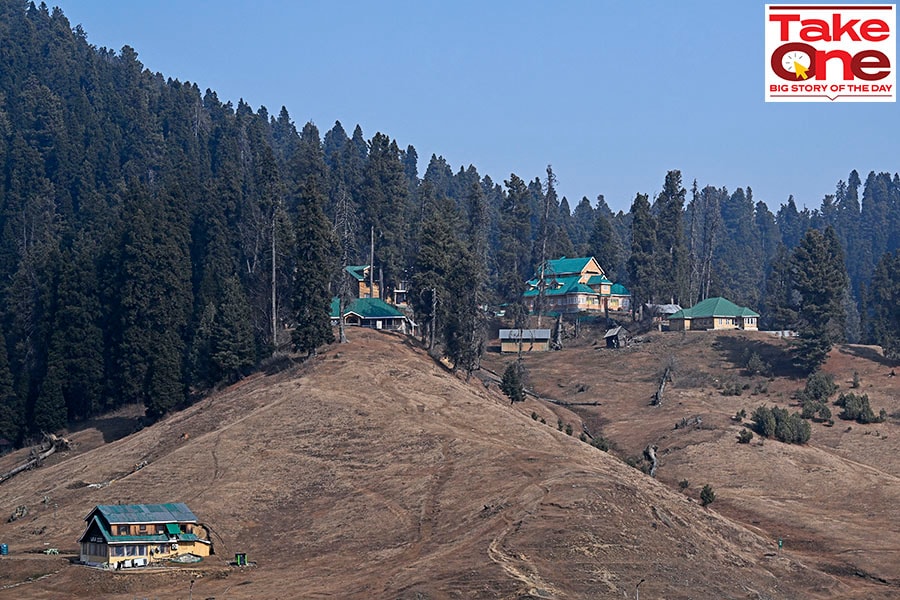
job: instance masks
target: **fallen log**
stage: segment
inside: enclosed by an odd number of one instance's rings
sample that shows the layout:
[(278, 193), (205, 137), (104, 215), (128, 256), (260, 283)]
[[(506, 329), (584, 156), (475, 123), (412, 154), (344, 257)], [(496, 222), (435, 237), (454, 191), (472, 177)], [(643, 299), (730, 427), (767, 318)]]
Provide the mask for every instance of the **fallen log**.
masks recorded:
[(41, 462), (59, 450), (66, 450), (71, 449), (75, 446), (67, 439), (53, 434), (46, 435), (37, 449), (33, 448), (30, 454), (32, 458), (4, 474), (0, 475), (0, 483), (2, 483), (23, 471), (39, 466)]

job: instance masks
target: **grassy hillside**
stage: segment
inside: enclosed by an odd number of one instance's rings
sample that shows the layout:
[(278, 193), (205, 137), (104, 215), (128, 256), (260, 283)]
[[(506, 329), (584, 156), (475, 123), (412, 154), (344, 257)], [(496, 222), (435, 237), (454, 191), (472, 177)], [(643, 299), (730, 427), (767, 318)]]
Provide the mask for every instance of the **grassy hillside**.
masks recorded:
[[(738, 446), (731, 414), (758, 401), (789, 404), (789, 393), (800, 382), (778, 377), (763, 397), (722, 397), (713, 384), (687, 385), (682, 367), (661, 407), (648, 406), (659, 365), (671, 356), (714, 379), (735, 372), (725, 343), (715, 350), (695, 336), (680, 339), (657, 337), (624, 352), (600, 350), (586, 341), (562, 352), (527, 358), (534, 387), (553, 398), (603, 403), (577, 413), (533, 399), (512, 407), (493, 385), (453, 377), (406, 338), (353, 329), (350, 345), (332, 348), (313, 362), (273, 375), (254, 376), (148, 428), (126, 435), (135, 421), (127, 411), (69, 434), (79, 447), (0, 485), (0, 509), (10, 514), (20, 504), (30, 508), (26, 518), (0, 525), (0, 542), (10, 545), (10, 556), (0, 559), (0, 598), (187, 598), (192, 578), (194, 598), (632, 598), (637, 582), (644, 598), (890, 598), (899, 592), (890, 564), (896, 565), (898, 485), (895, 422), (872, 426), (816, 427), (809, 447), (791, 447), (772, 441)], [(70, 564), (86, 513), (96, 504), (183, 501), (210, 527), (217, 554), (196, 567), (112, 574)], [(661, 464), (657, 480), (557, 429), (555, 419), (604, 431), (624, 457), (638, 453), (650, 442), (660, 445)], [(839, 355), (861, 373), (864, 387), (885, 367), (864, 357)], [(695, 499), (704, 482), (716, 488), (717, 501), (705, 509)], [(873, 405), (896, 411), (886, 387), (872, 388)], [(676, 420), (701, 413), (700, 429), (672, 429)], [(227, 565), (235, 552), (246, 552), (255, 566), (241, 569)], [(0, 459), (0, 472), (24, 458), (21, 452)], [(59, 558), (39, 554), (46, 546), (62, 549)], [(773, 539), (784, 536), (786, 548), (778, 554)], [(684, 477), (692, 483), (683, 494), (676, 484)], [(492, 366), (500, 367), (507, 358), (491, 355)], [(549, 426), (531, 419), (532, 411), (545, 417)]]

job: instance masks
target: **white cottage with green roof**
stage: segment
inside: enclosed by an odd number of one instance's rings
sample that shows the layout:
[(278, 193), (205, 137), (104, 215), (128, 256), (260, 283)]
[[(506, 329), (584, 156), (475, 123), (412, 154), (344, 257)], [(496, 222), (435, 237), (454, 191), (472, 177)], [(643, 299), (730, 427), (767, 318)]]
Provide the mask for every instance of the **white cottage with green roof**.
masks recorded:
[(758, 330), (759, 314), (748, 308), (739, 306), (722, 297), (715, 297), (704, 300), (692, 307), (675, 312), (669, 318), (670, 330), (718, 330), (729, 329)]

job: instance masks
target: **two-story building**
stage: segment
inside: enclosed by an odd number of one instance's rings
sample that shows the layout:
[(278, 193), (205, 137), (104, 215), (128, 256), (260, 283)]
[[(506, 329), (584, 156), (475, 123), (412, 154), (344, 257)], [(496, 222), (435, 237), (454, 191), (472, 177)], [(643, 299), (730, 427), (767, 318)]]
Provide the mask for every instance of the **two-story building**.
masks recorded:
[(540, 298), (543, 311), (567, 313), (586, 312), (602, 312), (606, 310), (626, 310), (630, 303), (630, 295), (626, 288), (609, 280), (594, 257), (563, 258), (545, 261), (543, 269), (538, 269), (533, 278), (526, 283), (526, 290), (523, 295), (525, 303), (530, 311), (534, 311)]
[(183, 503), (162, 504), (110, 505), (97, 505), (85, 518), (87, 525), (79, 540), (81, 562), (90, 565), (106, 564), (113, 568), (144, 566), (152, 562), (166, 560), (185, 554), (207, 557), (212, 553), (212, 544), (208, 537), (208, 533), (191, 510)]

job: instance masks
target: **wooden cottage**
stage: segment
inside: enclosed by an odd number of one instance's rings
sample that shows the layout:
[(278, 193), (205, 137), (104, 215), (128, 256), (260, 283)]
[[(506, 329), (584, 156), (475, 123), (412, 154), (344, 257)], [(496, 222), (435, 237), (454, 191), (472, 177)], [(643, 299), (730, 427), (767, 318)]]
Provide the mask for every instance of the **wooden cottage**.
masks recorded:
[(87, 524), (84, 532), (79, 539), (81, 563), (92, 565), (107, 565), (113, 568), (137, 567), (187, 554), (205, 557), (213, 553), (206, 529), (200, 525), (194, 513), (183, 503), (163, 504), (109, 505), (97, 505), (85, 518)]
[(732, 329), (757, 330), (759, 314), (746, 307), (741, 307), (724, 298), (715, 297), (704, 300), (691, 308), (680, 310), (669, 317), (669, 329), (675, 331), (698, 330), (715, 330)]
[(501, 347), (501, 352), (512, 353), (518, 353), (521, 345), (522, 352), (548, 351), (550, 349), (551, 329), (499, 329), (499, 335)]

